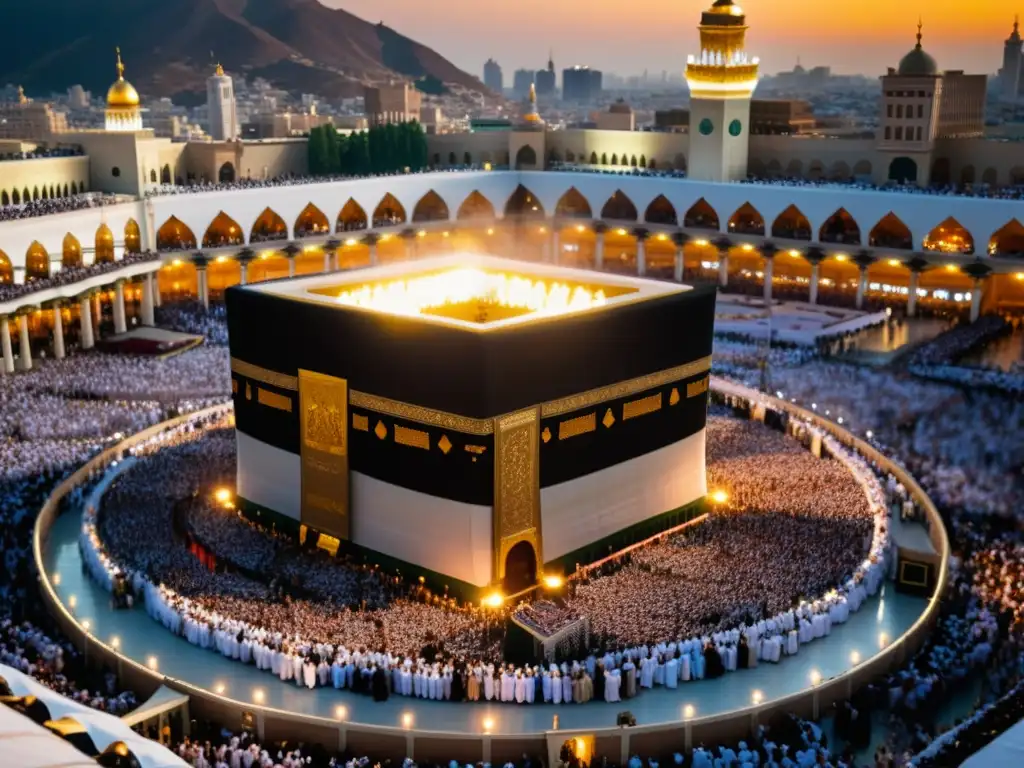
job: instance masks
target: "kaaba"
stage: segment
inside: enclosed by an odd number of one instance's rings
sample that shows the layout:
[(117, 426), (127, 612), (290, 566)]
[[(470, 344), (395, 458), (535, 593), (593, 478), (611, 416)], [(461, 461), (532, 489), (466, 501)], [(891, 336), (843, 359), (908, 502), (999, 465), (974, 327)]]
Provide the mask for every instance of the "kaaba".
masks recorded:
[(329, 548), (358, 554), (369, 562), (471, 599), (500, 584), (509, 593), (532, 584), (544, 574), (565, 573), (696, 515), (706, 494), (705, 431), (715, 298), (714, 289), (471, 254), (454, 255), (229, 288), (226, 294), (237, 443), (237, 492), (242, 510), (257, 521)]

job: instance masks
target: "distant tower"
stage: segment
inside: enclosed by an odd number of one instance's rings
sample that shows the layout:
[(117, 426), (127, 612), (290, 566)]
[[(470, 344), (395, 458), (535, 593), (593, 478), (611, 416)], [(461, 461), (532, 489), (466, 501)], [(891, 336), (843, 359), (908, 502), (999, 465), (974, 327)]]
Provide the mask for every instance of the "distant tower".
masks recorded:
[(109, 131), (126, 132), (139, 131), (143, 130), (139, 95), (133, 86), (125, 80), (124, 75), (125, 68), (122, 62), (119, 48), (116, 48), (116, 69), (118, 77), (114, 84), (108, 89), (105, 114), (105, 129)]
[(690, 92), (690, 142), (688, 174), (691, 178), (707, 181), (726, 181), (747, 177), (748, 151), (748, 134), (751, 98), (758, 82), (758, 58), (749, 58), (744, 48), (746, 27), (744, 11), (731, 0), (716, 0), (710, 9), (703, 12), (700, 27), (701, 51), (699, 56), (688, 56), (686, 76)]
[(1003, 65), (999, 73), (1001, 96), (1006, 100), (1016, 100), (1024, 89), (1024, 71), (1024, 55), (1022, 55), (1022, 38), (1019, 31), (1019, 18), (1015, 16), (1012, 33), (1004, 43), (1003, 60)]
[(554, 96), (557, 87), (555, 67), (553, 59), (553, 51), (549, 51), (549, 58), (546, 69), (537, 71), (534, 80), (537, 94), (546, 97)]
[(501, 66), (494, 59), (488, 59), (484, 66), (484, 83), (487, 88), (501, 96), (504, 87), (503, 80), (503, 74)]
[(207, 79), (207, 100), (209, 131), (211, 138), (217, 141), (228, 141), (237, 138), (238, 132), (236, 105), (233, 89), (233, 81), (231, 77), (226, 75), (221, 65), (217, 63), (214, 75)]

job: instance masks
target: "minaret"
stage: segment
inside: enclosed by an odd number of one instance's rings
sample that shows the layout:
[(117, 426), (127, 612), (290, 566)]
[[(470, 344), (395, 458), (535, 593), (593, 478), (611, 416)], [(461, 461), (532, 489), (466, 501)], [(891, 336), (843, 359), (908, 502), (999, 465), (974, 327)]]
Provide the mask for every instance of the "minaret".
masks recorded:
[(229, 141), (238, 137), (238, 131), (235, 96), (233, 90), (233, 81), (231, 77), (226, 75), (222, 66), (218, 62), (213, 75), (207, 79), (207, 100), (209, 131), (210, 137), (216, 141)]
[(1012, 33), (1004, 43), (1003, 65), (999, 73), (1001, 96), (1007, 100), (1016, 100), (1024, 88), (1024, 55), (1022, 55), (1022, 38), (1019, 31), (1019, 18), (1015, 16)]
[(708, 181), (729, 181), (746, 178), (747, 174), (750, 102), (758, 81), (758, 57), (749, 58), (744, 48), (746, 27), (744, 11), (731, 0), (716, 0), (710, 9), (703, 12), (700, 26), (701, 54), (688, 57), (686, 76), (690, 91), (690, 125), (688, 174), (692, 179)]

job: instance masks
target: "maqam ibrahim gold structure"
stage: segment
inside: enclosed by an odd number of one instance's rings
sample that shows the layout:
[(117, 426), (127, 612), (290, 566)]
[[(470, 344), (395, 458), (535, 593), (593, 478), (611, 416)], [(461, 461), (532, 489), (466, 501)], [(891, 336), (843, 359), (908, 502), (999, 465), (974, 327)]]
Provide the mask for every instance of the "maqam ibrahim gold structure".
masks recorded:
[(107, 131), (137, 131), (142, 130), (142, 123), (139, 94), (136, 90), (124, 77), (125, 68), (121, 58), (120, 48), (116, 48), (116, 63), (117, 79), (108, 90), (106, 102), (105, 127)]
[(691, 97), (690, 125), (691, 163), (688, 176), (700, 181), (731, 181), (747, 177), (748, 141), (747, 135), (750, 113), (750, 102), (758, 81), (758, 58), (748, 56), (745, 47), (747, 26), (744, 11), (731, 0), (717, 0), (710, 8), (703, 12), (699, 29), (701, 44), (700, 54), (688, 56), (686, 75)]

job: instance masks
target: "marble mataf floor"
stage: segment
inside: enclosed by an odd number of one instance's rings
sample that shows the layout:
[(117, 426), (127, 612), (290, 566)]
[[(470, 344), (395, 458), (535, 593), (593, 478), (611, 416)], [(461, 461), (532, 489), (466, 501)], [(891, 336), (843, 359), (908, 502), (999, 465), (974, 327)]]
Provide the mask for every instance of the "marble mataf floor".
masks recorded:
[(925, 609), (926, 600), (897, 593), (890, 582), (843, 625), (833, 627), (831, 635), (802, 646), (799, 654), (778, 664), (761, 664), (757, 668), (730, 673), (720, 679), (683, 683), (675, 690), (655, 687), (624, 703), (591, 702), (583, 706), (573, 705), (457, 704), (394, 696), (384, 703), (332, 688), (305, 689), (291, 683), (283, 683), (268, 673), (197, 647), (173, 635), (150, 618), (141, 606), (131, 610), (112, 610), (109, 596), (84, 573), (78, 543), (81, 515), (69, 512), (56, 521), (44, 550), (44, 563), (50, 575), (59, 574), (58, 594), (66, 606), (73, 595), (76, 617), (89, 620), (93, 634), (106, 642), (117, 636), (123, 654), (145, 665), (154, 656), (162, 674), (211, 690), (221, 685), (227, 697), (250, 703), (257, 689), (264, 693), (264, 706), (332, 719), (339, 704), (347, 707), (347, 721), (398, 727), (404, 714), (412, 713), (416, 725), (438, 731), (479, 732), (483, 718), (493, 718), (495, 733), (539, 732), (550, 728), (553, 714), (559, 714), (560, 728), (614, 727), (616, 714), (628, 706), (640, 725), (680, 720), (685, 705), (693, 705), (696, 717), (725, 712), (749, 705), (753, 690), (761, 690), (766, 701), (793, 693), (810, 686), (814, 671), (826, 679), (853, 667), (853, 658), (867, 659), (883, 645), (904, 633)]

